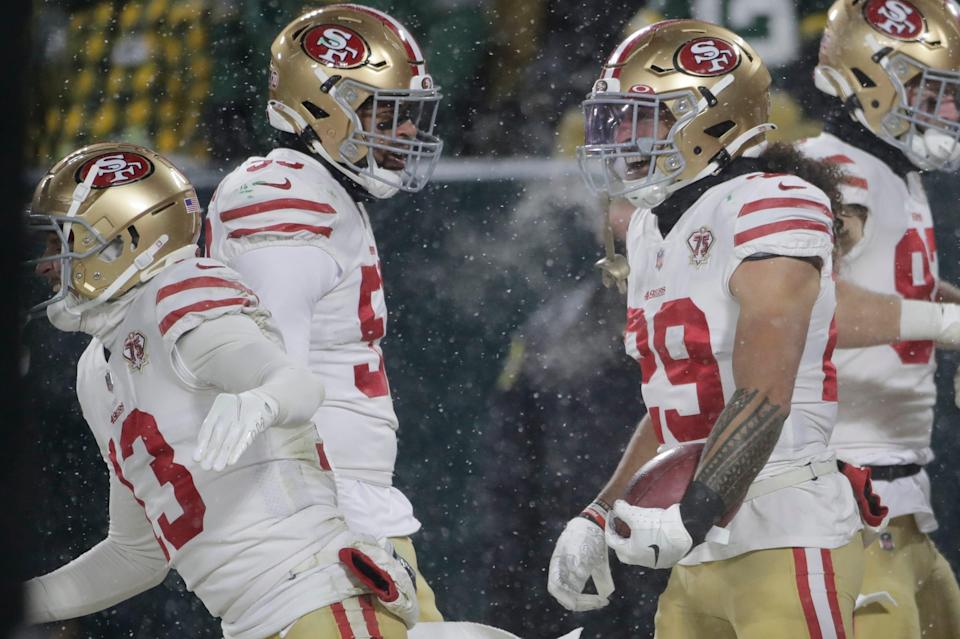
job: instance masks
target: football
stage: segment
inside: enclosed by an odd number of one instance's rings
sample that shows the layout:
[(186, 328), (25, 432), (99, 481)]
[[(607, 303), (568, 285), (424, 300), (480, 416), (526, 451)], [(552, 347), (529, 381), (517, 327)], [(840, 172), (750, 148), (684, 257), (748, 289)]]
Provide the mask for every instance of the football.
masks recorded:
[[(633, 477), (622, 499), (633, 506), (652, 508), (666, 508), (680, 501), (693, 478), (704, 447), (704, 443), (686, 443), (659, 454), (643, 465)], [(623, 537), (630, 537), (630, 530), (626, 524), (617, 518), (614, 523), (616, 532)], [(739, 508), (739, 504), (727, 513), (717, 525), (724, 526), (733, 518)]]

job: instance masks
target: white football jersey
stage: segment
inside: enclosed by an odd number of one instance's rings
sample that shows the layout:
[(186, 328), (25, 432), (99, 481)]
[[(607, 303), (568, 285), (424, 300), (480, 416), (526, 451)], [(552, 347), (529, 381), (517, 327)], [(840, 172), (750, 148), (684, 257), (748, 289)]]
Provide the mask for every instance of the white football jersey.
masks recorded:
[[(911, 172), (906, 181), (877, 157), (826, 132), (799, 145), (807, 156), (838, 164), (849, 175), (843, 187), (844, 201), (868, 208), (863, 237), (839, 263), (839, 277), (870, 290), (917, 300), (933, 300), (936, 294), (938, 268), (932, 216), (919, 175)], [(840, 457), (861, 465), (926, 464), (934, 458), (930, 447), (936, 397), (934, 344), (930, 341), (915, 341), (866, 348), (838, 350), (834, 358), (838, 368), (840, 402), (838, 423), (831, 442)], [(922, 530), (935, 529), (929, 499), (929, 482), (925, 475), (897, 481), (892, 491), (886, 482), (877, 482), (876, 489), (894, 516), (916, 513)]]
[(77, 391), (81, 406), (110, 470), (144, 508), (145, 515), (166, 558), (214, 616), (221, 617), (226, 638), (258, 638), (277, 632), (303, 614), (358, 593), (337, 560), (336, 552), (353, 539), (337, 509), (333, 477), (321, 469), (312, 425), (269, 429), (260, 435), (234, 466), (222, 472), (206, 471), (192, 460), (200, 427), (219, 391), (194, 378), (179, 359), (175, 346), (178, 337), (204, 322), (228, 314), (243, 313), (253, 318), (269, 335), (268, 315), (235, 272), (211, 259), (190, 259), (171, 265), (138, 289), (120, 324), (104, 342), (94, 338), (78, 363)]
[[(706, 191), (663, 238), (651, 211), (637, 211), (631, 221), (627, 240), (630, 269), (628, 288), (628, 321), (625, 339), (627, 352), (639, 361), (642, 371), (642, 393), (659, 440), (667, 448), (686, 442), (704, 441), (735, 389), (732, 361), (739, 306), (729, 289), (729, 280), (742, 260), (759, 254), (819, 258), (822, 262), (820, 287), (799, 369), (790, 414), (768, 463), (760, 472), (761, 479), (793, 467), (829, 458), (827, 446), (836, 416), (836, 378), (831, 356), (836, 340), (834, 324), (835, 288), (832, 278), (832, 218), (828, 197), (813, 186), (792, 175), (754, 173), (735, 177)], [(693, 564), (732, 557), (753, 550), (789, 546), (834, 548), (846, 544), (861, 525), (849, 483), (841, 474), (834, 474), (758, 497), (744, 504), (728, 526), (730, 544), (703, 543), (680, 563)]]
[[(292, 149), (278, 148), (265, 157), (251, 157), (222, 181), (208, 209), (206, 253), (238, 269), (246, 277), (240, 257), (263, 247), (318, 247), (330, 254), (341, 270), (335, 287), (315, 302), (310, 330), (308, 366), (323, 382), (326, 398), (313, 418), (338, 478), (341, 506), (352, 528), (379, 536), (412, 535), (420, 526), (406, 497), (391, 485), (397, 452), (397, 418), (393, 406), (380, 342), (387, 328), (387, 315), (377, 247), (368, 216), (320, 161)], [(272, 308), (278, 316), (286, 309)]]

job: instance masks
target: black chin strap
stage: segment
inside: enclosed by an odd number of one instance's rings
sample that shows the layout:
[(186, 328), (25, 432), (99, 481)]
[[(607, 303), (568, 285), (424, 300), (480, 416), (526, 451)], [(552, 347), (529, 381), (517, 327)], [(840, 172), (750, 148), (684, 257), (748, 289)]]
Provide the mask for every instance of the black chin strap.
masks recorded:
[(899, 149), (887, 143), (852, 118), (844, 108), (838, 102), (828, 113), (825, 118), (824, 131), (878, 158), (901, 177), (906, 178), (908, 173), (920, 171)]

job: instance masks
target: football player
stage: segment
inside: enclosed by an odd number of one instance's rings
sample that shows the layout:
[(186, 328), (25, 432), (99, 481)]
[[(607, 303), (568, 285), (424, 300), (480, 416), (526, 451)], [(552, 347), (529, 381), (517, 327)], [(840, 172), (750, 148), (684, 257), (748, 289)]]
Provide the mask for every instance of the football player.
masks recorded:
[(72, 563), (27, 583), (30, 619), (35, 622), (59, 620), (100, 611), (162, 582), (170, 567), (175, 568), (212, 614), (222, 618), (224, 636), (240, 639), (301, 638), (403, 637), (419, 615), (411, 572), (384, 547), (350, 532), (336, 507), (335, 484), (318, 449), (310, 419), (323, 398), (322, 382), (286, 356), (267, 312), (236, 272), (214, 260), (194, 258), (201, 214), (195, 191), (185, 177), (163, 157), (140, 146), (105, 143), (82, 148), (56, 164), (39, 183), (31, 203), (32, 229), (46, 234), (47, 248), (35, 270), (52, 285), (55, 295), (39, 306), (59, 330), (87, 332), (93, 338), (78, 362), (77, 391), (82, 411), (96, 439), (110, 476), (110, 524), (107, 538)]
[[(852, 634), (852, 615), (863, 571), (862, 524), (854, 494), (827, 446), (836, 416), (837, 385), (831, 354), (834, 348), (833, 207), (838, 198), (831, 172), (795, 156), (798, 170), (789, 173), (775, 156), (744, 157), (763, 143), (767, 130), (769, 73), (756, 52), (735, 33), (702, 21), (680, 20), (657, 23), (626, 38), (609, 57), (585, 104), (586, 144), (578, 151), (584, 176), (596, 191), (625, 196), (639, 208), (629, 224), (626, 349), (641, 363), (643, 400), (649, 408), (609, 483), (582, 515), (570, 521), (558, 541), (549, 567), (548, 590), (569, 609), (586, 610), (604, 605), (612, 588), (607, 561), (607, 545), (626, 563), (673, 570), (655, 616), (657, 637), (836, 637)], [(661, 446), (695, 441), (706, 442), (695, 476), (681, 502), (665, 509), (635, 507), (619, 500), (632, 474)], [(743, 502), (725, 530), (712, 526)], [(624, 264), (608, 264), (608, 276), (625, 276)], [(630, 527), (629, 538), (615, 532), (615, 518)], [(584, 583), (592, 576), (598, 593), (584, 593)]]
[(840, 387), (839, 416), (831, 442), (841, 458), (871, 468), (874, 487), (890, 510), (891, 524), (881, 538), (868, 547), (863, 593), (887, 592), (891, 595), (857, 609), (855, 628), (857, 637), (960, 637), (960, 590), (950, 567), (927, 536), (938, 527), (931, 506), (930, 481), (923, 467), (934, 458), (930, 447), (936, 397), (934, 339), (944, 341), (940, 333), (944, 312), (955, 313), (955, 306), (938, 307), (929, 301), (960, 302), (960, 290), (939, 280), (933, 221), (919, 171), (954, 171), (960, 164), (960, 6), (951, 0), (839, 0), (830, 9), (815, 75), (816, 87), (837, 99), (822, 134), (800, 145), (807, 155), (840, 165), (846, 172), (841, 247), (838, 322), (852, 321), (859, 329), (849, 336), (841, 329), (840, 346), (871, 346), (873, 334), (884, 331), (857, 300), (862, 292), (853, 285), (893, 296), (901, 310), (900, 324), (888, 322), (886, 332), (904, 340), (890, 345), (839, 351), (835, 356)]
[[(397, 450), (397, 422), (380, 344), (388, 322), (377, 246), (364, 203), (422, 189), (438, 161), (443, 143), (432, 133), (440, 96), (414, 36), (390, 15), (363, 6), (344, 3), (306, 12), (284, 28), (273, 42), (269, 81), (268, 122), (279, 131), (277, 147), (264, 157), (251, 157), (222, 181), (210, 205), (207, 219), (206, 252), (239, 272), (274, 315), (291, 358), (312, 371), (324, 384), (326, 397), (313, 418), (335, 471), (340, 505), (352, 530), (391, 539), (399, 552), (416, 567), (416, 557), (410, 536), (420, 528), (409, 501), (392, 483)], [(431, 589), (418, 574), (421, 621), (441, 620)]]

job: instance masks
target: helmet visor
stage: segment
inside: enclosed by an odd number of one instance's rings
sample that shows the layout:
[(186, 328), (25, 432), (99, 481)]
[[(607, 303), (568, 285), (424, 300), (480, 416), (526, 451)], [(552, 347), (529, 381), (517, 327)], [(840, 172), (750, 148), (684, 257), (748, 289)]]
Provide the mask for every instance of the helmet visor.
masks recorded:
[[(578, 158), (584, 179), (592, 190), (619, 196), (642, 187), (672, 180), (684, 170), (684, 161), (675, 141), (677, 132), (694, 113), (692, 97), (687, 91), (661, 96), (641, 97), (631, 94), (606, 94), (583, 102), (585, 121), (585, 145), (578, 148)], [(674, 111), (691, 114), (678, 119), (674, 115)]]

